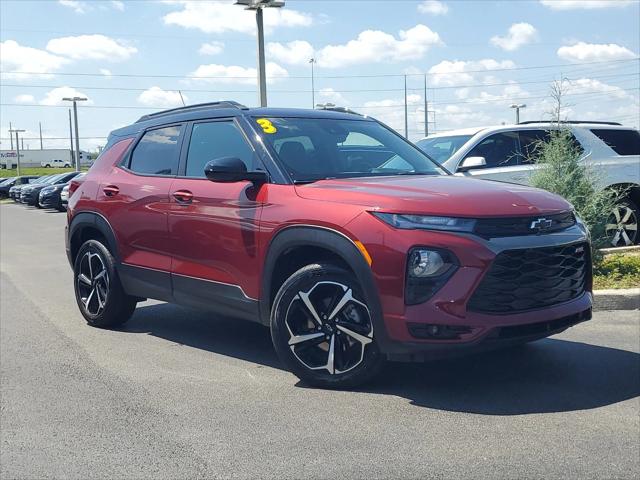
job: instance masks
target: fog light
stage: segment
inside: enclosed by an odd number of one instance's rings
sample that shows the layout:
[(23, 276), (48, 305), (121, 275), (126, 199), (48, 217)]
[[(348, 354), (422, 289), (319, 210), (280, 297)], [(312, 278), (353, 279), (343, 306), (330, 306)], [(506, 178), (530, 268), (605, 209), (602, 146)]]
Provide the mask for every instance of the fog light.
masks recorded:
[(453, 254), (447, 250), (441, 249), (422, 247), (418, 247), (411, 250), (407, 258), (406, 288), (405, 291), (405, 303), (409, 305), (421, 303), (432, 297), (434, 293), (440, 289), (454, 273), (459, 263)]
[(437, 251), (418, 249), (412, 252), (409, 264), (409, 272), (412, 277), (420, 278), (433, 276), (439, 273), (444, 265), (444, 261), (441, 255)]

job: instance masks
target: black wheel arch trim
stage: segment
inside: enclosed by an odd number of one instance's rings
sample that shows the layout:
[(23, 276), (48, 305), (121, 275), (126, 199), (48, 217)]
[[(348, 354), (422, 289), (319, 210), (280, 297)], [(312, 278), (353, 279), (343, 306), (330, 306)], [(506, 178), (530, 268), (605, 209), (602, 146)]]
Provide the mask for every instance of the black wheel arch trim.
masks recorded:
[(115, 233), (107, 220), (100, 214), (96, 212), (79, 212), (73, 216), (68, 226), (67, 239), (67, 254), (72, 267), (73, 267), (74, 261), (72, 250), (72, 243), (76, 235), (80, 235), (84, 228), (92, 228), (98, 230), (104, 237), (108, 243), (107, 247), (116, 261), (117, 266), (121, 263), (121, 259)]
[(284, 228), (275, 234), (271, 240), (265, 254), (265, 262), (262, 275), (260, 303), (260, 322), (266, 325), (270, 324), (272, 276), (279, 258), (286, 252), (295, 247), (316, 247), (328, 250), (340, 257), (354, 272), (366, 298), (364, 299), (370, 311), (374, 325), (375, 339), (380, 350), (384, 352), (390, 341), (387, 335), (383, 317), (383, 313), (378, 290), (370, 266), (365, 259), (353, 240), (342, 232), (327, 227), (311, 225), (292, 225)]

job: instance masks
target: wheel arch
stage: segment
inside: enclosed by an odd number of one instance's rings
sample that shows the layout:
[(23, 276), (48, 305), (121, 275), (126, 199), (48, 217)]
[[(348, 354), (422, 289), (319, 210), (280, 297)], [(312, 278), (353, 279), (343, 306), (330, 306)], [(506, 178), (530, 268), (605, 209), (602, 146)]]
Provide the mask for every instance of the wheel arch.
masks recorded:
[(640, 185), (633, 183), (618, 183), (620, 184), (615, 184), (608, 187), (607, 188), (625, 192), (624, 198), (626, 198), (632, 201), (639, 210), (640, 208)]
[(329, 261), (349, 270), (355, 275), (364, 293), (366, 302), (371, 314), (377, 334), (376, 339), (379, 344), (386, 343), (386, 329), (384, 325), (380, 298), (371, 268), (353, 240), (343, 233), (328, 227), (305, 225), (285, 227), (272, 238), (265, 253), (265, 262), (262, 276), (260, 302), (260, 319), (263, 324), (269, 325), (272, 303), (279, 288), (290, 275), (304, 266), (316, 262)]
[(94, 212), (80, 212), (74, 216), (69, 225), (69, 230), (68, 234), (69, 242), (69, 259), (72, 265), (79, 250), (82, 244), (88, 240), (92, 239), (97, 240), (104, 240), (107, 248), (114, 257), (117, 263), (120, 264), (120, 258), (118, 246), (115, 234), (111, 226), (103, 216)]

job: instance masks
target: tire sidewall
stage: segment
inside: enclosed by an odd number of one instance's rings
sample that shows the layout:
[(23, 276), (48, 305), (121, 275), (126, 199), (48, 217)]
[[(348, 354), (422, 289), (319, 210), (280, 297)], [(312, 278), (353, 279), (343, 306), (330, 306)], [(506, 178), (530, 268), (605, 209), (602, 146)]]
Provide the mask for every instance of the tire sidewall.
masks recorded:
[[(349, 286), (352, 290), (355, 298), (366, 305), (365, 296), (355, 276), (346, 270), (330, 264), (313, 264), (302, 268), (289, 277), (280, 288), (274, 300), (270, 318), (272, 340), (277, 353), (282, 362), (299, 378), (308, 384), (325, 388), (342, 388), (356, 386), (367, 381), (377, 373), (383, 362), (383, 358), (376, 344), (376, 335), (374, 318), (370, 318), (373, 328), (373, 342), (365, 346), (364, 357), (360, 364), (347, 372), (340, 374), (331, 374), (324, 370), (311, 370), (299, 361), (289, 347), (289, 333), (285, 323), (286, 313), (290, 304), (299, 291), (308, 291), (317, 283), (323, 281), (333, 281)], [(371, 310), (368, 306), (370, 316)]]

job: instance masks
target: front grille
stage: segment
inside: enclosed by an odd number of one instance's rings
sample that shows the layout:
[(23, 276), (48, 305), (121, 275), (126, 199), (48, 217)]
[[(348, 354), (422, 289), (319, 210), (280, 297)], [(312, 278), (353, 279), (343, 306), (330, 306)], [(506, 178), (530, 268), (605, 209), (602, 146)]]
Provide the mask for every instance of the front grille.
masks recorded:
[(504, 251), (498, 255), (471, 298), (468, 305), (469, 310), (477, 312), (495, 314), (508, 314), (538, 309), (565, 302), (578, 297), (584, 292), (588, 273), (590, 269), (590, 255), (588, 243), (579, 243), (565, 246), (537, 248)]
[[(523, 217), (491, 218), (477, 219), (474, 231), (477, 235), (487, 238), (505, 237), (537, 234), (542, 232), (547, 233), (563, 230), (572, 226), (576, 223), (575, 215), (571, 212), (565, 212), (560, 214), (531, 216)], [(541, 224), (547, 228), (541, 229), (535, 227), (536, 223), (541, 220), (545, 221)]]

